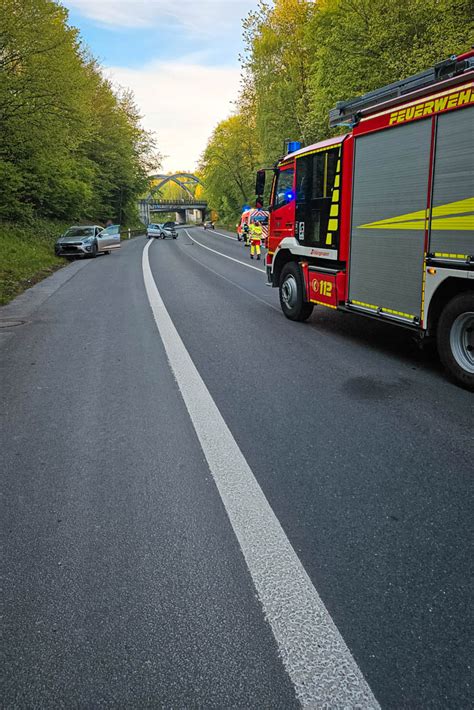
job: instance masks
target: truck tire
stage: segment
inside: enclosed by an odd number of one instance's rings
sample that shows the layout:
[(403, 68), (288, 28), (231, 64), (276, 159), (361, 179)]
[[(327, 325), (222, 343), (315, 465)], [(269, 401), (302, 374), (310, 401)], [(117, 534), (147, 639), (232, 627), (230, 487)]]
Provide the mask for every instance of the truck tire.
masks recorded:
[(450, 377), (456, 382), (467, 389), (474, 391), (474, 291), (468, 291), (459, 294), (450, 300), (441, 312), (437, 328), (437, 345), (440, 358)]
[(294, 262), (290, 262), (283, 267), (281, 274), (279, 288), (280, 303), (283, 313), (288, 319), (301, 322), (307, 320), (312, 313), (314, 306), (304, 300), (304, 282), (300, 267)]

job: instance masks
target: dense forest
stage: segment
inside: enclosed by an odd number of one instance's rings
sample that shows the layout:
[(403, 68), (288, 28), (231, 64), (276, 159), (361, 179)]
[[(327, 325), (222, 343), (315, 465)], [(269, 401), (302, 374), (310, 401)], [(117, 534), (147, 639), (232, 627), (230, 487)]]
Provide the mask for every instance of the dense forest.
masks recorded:
[(210, 206), (218, 211), (222, 222), (233, 224), (243, 205), (254, 198), (254, 175), (257, 167), (272, 165), (282, 154), (285, 139), (299, 140), (305, 145), (332, 135), (328, 125), (328, 113), (338, 100), (348, 99), (415, 73), (470, 47), (474, 37), (474, 0), (277, 0), (264, 2), (243, 21), (245, 49), (242, 59), (242, 86), (235, 114), (218, 125), (213, 133), (203, 154), (200, 166)]
[(77, 30), (69, 25), (66, 9), (53, 0), (0, 0), (0, 219), (20, 222), (38, 218), (65, 220), (91, 219), (104, 222), (108, 219), (125, 223), (134, 221), (136, 197), (145, 188), (149, 167), (156, 167), (153, 139), (140, 127), (140, 118), (129, 91), (116, 92), (103, 74), (99, 65), (82, 44)]

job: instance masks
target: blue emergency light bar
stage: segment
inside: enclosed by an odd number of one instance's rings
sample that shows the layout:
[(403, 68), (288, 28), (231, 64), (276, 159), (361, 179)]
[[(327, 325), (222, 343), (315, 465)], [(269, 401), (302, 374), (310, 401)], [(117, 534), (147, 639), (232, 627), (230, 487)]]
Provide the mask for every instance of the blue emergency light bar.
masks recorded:
[(286, 147), (287, 153), (292, 153), (300, 149), (302, 144), (298, 141), (286, 141)]

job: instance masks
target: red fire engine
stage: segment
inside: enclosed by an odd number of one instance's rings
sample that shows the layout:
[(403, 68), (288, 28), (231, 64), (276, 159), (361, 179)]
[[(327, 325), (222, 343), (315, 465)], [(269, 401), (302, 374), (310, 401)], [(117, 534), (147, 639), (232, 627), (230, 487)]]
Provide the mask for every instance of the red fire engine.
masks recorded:
[[(281, 308), (289, 320), (303, 321), (309, 317), (315, 304), (395, 323), (413, 330), (421, 338), (436, 336), (440, 358), (451, 376), (466, 388), (474, 388), (474, 50), (441, 63), (424, 72), (336, 106), (330, 113), (330, 126), (350, 126), (350, 132), (290, 153), (276, 164), (272, 186), (266, 264), (268, 282), (279, 289)], [(263, 195), (265, 171), (257, 172), (256, 195)]]

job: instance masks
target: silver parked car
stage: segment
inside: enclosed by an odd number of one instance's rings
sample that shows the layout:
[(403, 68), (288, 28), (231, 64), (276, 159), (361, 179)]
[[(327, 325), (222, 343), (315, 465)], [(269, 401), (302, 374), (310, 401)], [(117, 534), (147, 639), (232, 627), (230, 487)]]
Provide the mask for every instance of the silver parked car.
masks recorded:
[(101, 253), (110, 254), (112, 250), (120, 248), (120, 225), (111, 225), (104, 229), (100, 226), (96, 225), (87, 225), (83, 226), (72, 226), (58, 239), (55, 245), (55, 251), (56, 255), (70, 258), (90, 256), (94, 257)]

